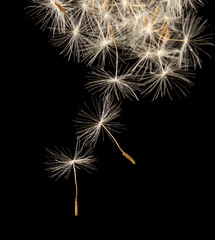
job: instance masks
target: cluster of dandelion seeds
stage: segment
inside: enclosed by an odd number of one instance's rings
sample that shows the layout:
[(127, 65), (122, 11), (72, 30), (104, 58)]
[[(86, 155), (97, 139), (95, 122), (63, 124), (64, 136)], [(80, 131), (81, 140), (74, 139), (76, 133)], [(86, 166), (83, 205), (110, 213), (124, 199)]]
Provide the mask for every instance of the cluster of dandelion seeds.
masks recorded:
[[(192, 83), (185, 73), (192, 68), (201, 67), (201, 60), (199, 55), (199, 51), (203, 45), (209, 44), (209, 36), (203, 33), (207, 22), (198, 16), (198, 7), (204, 3), (200, 0), (69, 0), (32, 0), (34, 3), (31, 10), (32, 14), (38, 18), (42, 28), (48, 27), (52, 33), (52, 39), (53, 45), (61, 48), (61, 53), (76, 60), (85, 62), (87, 66), (95, 67), (91, 74), (91, 80), (87, 84), (88, 91), (104, 94), (114, 94), (118, 99), (120, 95), (125, 98), (137, 98), (136, 91), (141, 93), (145, 96), (149, 93), (153, 95), (153, 99), (167, 95), (171, 98), (171, 92), (175, 92), (180, 95), (186, 95)], [(132, 62), (132, 65), (123, 73), (118, 70)], [(112, 66), (112, 72), (108, 72), (106, 68), (107, 64)]]
[[(202, 66), (200, 53), (204, 52), (203, 45), (212, 44), (210, 35), (204, 33), (207, 21), (198, 15), (198, 8), (204, 5), (204, 0), (30, 0), (34, 3), (29, 7), (31, 15), (37, 19), (42, 29), (48, 28), (51, 33), (51, 39), (54, 46), (59, 47), (62, 54), (79, 62), (84, 62), (91, 70), (86, 88), (92, 95), (100, 95), (93, 103), (93, 109), (86, 105), (86, 109), (80, 111), (79, 116), (76, 120), (78, 135), (82, 144), (91, 148), (95, 146), (101, 131), (105, 131), (125, 157), (135, 165), (134, 159), (123, 151), (113, 134), (113, 130), (117, 123), (113, 121), (120, 115), (120, 102), (125, 98), (139, 100), (140, 96), (152, 95), (152, 100), (166, 96), (172, 98), (173, 94), (180, 96), (186, 96), (192, 83), (192, 71)], [(69, 174), (71, 167), (75, 168), (75, 160), (66, 161), (72, 158), (62, 153), (49, 152), (55, 156), (55, 165), (49, 168), (53, 175), (61, 176)]]

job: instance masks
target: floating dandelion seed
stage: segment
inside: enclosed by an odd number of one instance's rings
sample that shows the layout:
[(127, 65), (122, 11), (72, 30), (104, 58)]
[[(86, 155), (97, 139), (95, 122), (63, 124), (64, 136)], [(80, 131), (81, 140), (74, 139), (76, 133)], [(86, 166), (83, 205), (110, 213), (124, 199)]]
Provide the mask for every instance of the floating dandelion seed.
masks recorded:
[(77, 135), (84, 139), (85, 143), (88, 145), (96, 146), (95, 145), (102, 130), (102, 129), (106, 131), (106, 132), (109, 136), (115, 143), (124, 156), (134, 164), (136, 164), (135, 163), (134, 159), (124, 152), (117, 141), (114, 137), (111, 132), (116, 130), (116, 127), (119, 128), (120, 124), (116, 122), (112, 122), (120, 115), (120, 105), (118, 104), (113, 104), (113, 99), (108, 95), (103, 98), (103, 103), (96, 101), (98, 102), (93, 102), (94, 107), (95, 108), (91, 109), (86, 105), (86, 110), (82, 110), (78, 113), (80, 117), (75, 120), (76, 126), (78, 130), (77, 131)]
[(120, 116), (121, 107), (120, 109), (120, 103), (114, 104), (113, 103), (113, 97), (112, 99), (110, 95), (103, 97), (103, 101), (95, 99), (96, 100), (92, 100), (92, 103), (93, 107), (91, 109), (85, 102), (85, 109), (80, 110), (78, 118), (73, 121), (76, 123), (77, 131), (77, 135), (84, 139), (87, 145), (90, 145), (95, 146), (99, 136), (102, 129), (102, 125), (100, 123), (108, 124), (108, 127), (111, 132), (117, 132), (118, 128), (119, 130), (123, 126), (114, 120)]
[(93, 164), (96, 160), (92, 154), (92, 148), (88, 148), (85, 152), (82, 144), (82, 147), (80, 141), (78, 138), (77, 143), (75, 149), (74, 154), (72, 155), (69, 149), (65, 150), (64, 149), (60, 150), (59, 149), (53, 150), (46, 149), (50, 154), (49, 159), (46, 163), (47, 167), (46, 170), (50, 172), (52, 174), (50, 176), (54, 178), (58, 179), (62, 177), (68, 178), (73, 168), (74, 175), (75, 185), (76, 190), (75, 199), (75, 216), (78, 216), (78, 189), (76, 171), (78, 169), (82, 169), (88, 171), (86, 172), (90, 172), (90, 170), (95, 170), (95, 166)]

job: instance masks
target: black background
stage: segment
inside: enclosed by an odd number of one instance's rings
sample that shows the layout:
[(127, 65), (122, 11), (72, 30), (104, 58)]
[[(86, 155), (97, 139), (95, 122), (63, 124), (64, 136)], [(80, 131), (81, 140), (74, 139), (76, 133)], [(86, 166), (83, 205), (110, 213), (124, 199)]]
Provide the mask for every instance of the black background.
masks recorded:
[[(195, 86), (191, 89), (189, 95), (181, 99), (176, 98), (172, 100), (165, 98), (152, 102), (150, 97), (143, 98), (138, 101), (122, 101), (122, 112), (119, 122), (125, 124), (128, 130), (115, 135), (123, 149), (131, 155), (136, 161), (136, 165), (132, 165), (129, 161), (124, 158), (108, 137), (100, 138), (95, 148), (95, 155), (98, 159), (97, 164), (97, 170), (91, 175), (82, 171), (77, 172), (79, 191), (79, 217), (92, 217), (105, 218), (110, 216), (121, 217), (136, 217), (140, 216), (144, 219), (150, 219), (168, 217), (170, 218), (208, 213), (210, 211), (212, 171), (211, 164), (214, 159), (214, 80), (215, 47), (204, 47), (210, 53), (212, 60), (202, 53), (201, 57), (203, 61), (202, 68), (196, 70)], [(18, 196), (28, 217), (39, 217), (45, 221), (52, 220), (59, 222), (66, 217), (73, 219), (75, 190), (73, 176), (67, 180), (63, 179), (55, 182), (44, 169), (47, 155), (43, 147), (51, 148), (64, 146), (73, 149), (75, 145), (75, 132), (73, 121), (84, 102), (89, 100), (89, 95), (84, 88), (88, 69), (83, 62), (79, 64), (60, 55), (60, 50), (51, 46), (47, 32), (42, 32), (32, 19), (26, 13), (25, 8), (29, 3), (24, 1), (21, 11), (23, 20), (21, 37), (22, 42), (15, 57), (19, 66), (14, 70), (19, 77), (14, 79), (10, 82), (14, 91), (11, 111), (15, 122), (14, 127), (16, 133), (10, 142), (17, 146), (17, 152), (22, 168), (19, 172), (20, 188), (24, 190)], [(205, 17), (211, 25), (207, 32), (215, 33), (214, 17), (213, 13), (215, 9), (213, 0), (203, 8), (199, 10), (199, 14)]]

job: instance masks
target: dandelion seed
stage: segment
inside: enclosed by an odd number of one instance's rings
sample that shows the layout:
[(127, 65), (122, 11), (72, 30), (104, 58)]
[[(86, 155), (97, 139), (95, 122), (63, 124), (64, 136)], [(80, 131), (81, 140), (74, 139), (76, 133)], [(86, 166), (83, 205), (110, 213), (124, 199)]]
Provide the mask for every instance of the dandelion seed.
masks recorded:
[(179, 58), (179, 66), (181, 67), (184, 65), (190, 64), (190, 62), (192, 62), (194, 67), (198, 64), (201, 68), (201, 62), (199, 54), (199, 50), (201, 50), (202, 52), (201, 46), (209, 45), (213, 45), (210, 41), (212, 36), (208, 35), (204, 35), (202, 34), (206, 27), (206, 23), (207, 21), (202, 22), (202, 18), (197, 18), (196, 15), (190, 14), (184, 19), (182, 30), (183, 34), (183, 42), (181, 42), (181, 46)]
[(107, 59), (111, 59), (109, 60), (113, 61), (115, 53), (112, 40), (109, 36), (108, 31), (105, 35), (105, 37), (103, 37), (98, 31), (98, 35), (91, 38), (90, 39), (89, 43), (86, 47), (84, 53), (84, 61), (88, 61), (88, 66), (91, 66), (96, 60), (97, 59), (100, 65), (103, 66), (104, 66)]
[(32, 1), (34, 5), (30, 6), (31, 10), (29, 11), (32, 15), (36, 16), (39, 20), (38, 23), (42, 24), (41, 27), (44, 30), (48, 25), (51, 21), (50, 29), (52, 30), (53, 34), (56, 32), (65, 33), (66, 28), (69, 22), (67, 11), (69, 11), (68, 7), (64, 5), (63, 1), (59, 0), (32, 0)]
[(86, 105), (87, 110), (86, 111), (84, 110), (80, 111), (79, 115), (80, 117), (75, 120), (76, 125), (77, 129), (77, 133), (80, 137), (84, 139), (86, 145), (91, 145), (95, 146), (101, 131), (104, 129), (108, 135), (114, 142), (124, 156), (134, 164), (135, 164), (135, 162), (132, 157), (131, 157), (126, 153), (124, 152), (117, 141), (114, 137), (111, 132), (116, 131), (116, 127), (119, 128), (120, 124), (116, 122), (112, 122), (119, 116), (120, 110), (120, 105), (118, 104), (113, 104), (113, 99), (108, 95), (109, 96), (104, 96), (102, 105), (98, 102), (94, 103), (94, 109), (92, 110)]
[(76, 26), (75, 29), (73, 27), (69, 29), (63, 34), (56, 34), (52, 39), (53, 46), (60, 47), (64, 49), (61, 52), (61, 54), (63, 54), (68, 57), (68, 61), (71, 57), (71, 56), (79, 62), (81, 61), (81, 57), (84, 55), (86, 47), (87, 47), (89, 43), (89, 39), (85, 36), (84, 30), (82, 27), (78, 26)]
[(95, 146), (101, 131), (102, 131), (102, 127), (101, 123), (103, 123), (108, 126), (108, 127), (111, 132), (118, 132), (119, 129), (123, 126), (117, 122), (113, 121), (120, 116), (120, 110), (121, 112), (120, 103), (115, 104), (113, 103), (113, 99), (109, 94), (108, 96), (104, 96), (104, 98), (100, 101), (96, 99), (91, 101), (93, 106), (91, 109), (86, 103), (85, 105), (85, 109), (80, 110), (79, 115), (79, 117), (74, 121), (76, 125), (77, 129), (77, 135), (84, 140), (87, 145), (90, 145)]
[(63, 150), (55, 149), (57, 150), (53, 150), (45, 149), (50, 153), (49, 160), (46, 162), (47, 168), (46, 170), (50, 172), (52, 174), (49, 176), (56, 178), (56, 180), (62, 177), (68, 178), (70, 174), (72, 169), (73, 169), (76, 192), (75, 197), (75, 216), (78, 216), (78, 191), (77, 178), (76, 173), (77, 169), (82, 169), (88, 171), (86, 172), (90, 172), (90, 170), (95, 170), (95, 166), (93, 164), (96, 160), (92, 154), (92, 148), (88, 148), (85, 152), (83, 146), (82, 147), (80, 141), (78, 138), (74, 153), (74, 155), (71, 154), (69, 149), (67, 150), (61, 149)]
[(89, 81), (86, 85), (86, 87), (89, 91), (94, 93), (94, 94), (98, 92), (103, 96), (110, 95), (114, 94), (118, 100), (120, 100), (120, 96), (131, 99), (134, 98), (138, 100), (139, 100), (135, 92), (139, 90), (138, 83), (135, 83), (133, 79), (132, 80), (132, 75), (131, 73), (127, 73), (117, 76), (116, 76), (110, 72), (105, 71), (103, 68), (96, 68), (91, 72)]
[(143, 77), (143, 82), (142, 87), (143, 85), (144, 89), (142, 93), (143, 95), (147, 95), (152, 92), (156, 92), (154, 94), (153, 100), (156, 100), (159, 96), (163, 97), (166, 95), (170, 97), (172, 99), (170, 91), (174, 91), (179, 97), (181, 92), (185, 97), (187, 95), (188, 91), (187, 87), (190, 87), (194, 84), (186, 77), (188, 76), (192, 76), (192, 74), (187, 72), (183, 69), (179, 68), (176, 62), (167, 62), (163, 65), (160, 65), (158, 69), (157, 68), (155, 72), (151, 72), (148, 76), (146, 75), (144, 79)]

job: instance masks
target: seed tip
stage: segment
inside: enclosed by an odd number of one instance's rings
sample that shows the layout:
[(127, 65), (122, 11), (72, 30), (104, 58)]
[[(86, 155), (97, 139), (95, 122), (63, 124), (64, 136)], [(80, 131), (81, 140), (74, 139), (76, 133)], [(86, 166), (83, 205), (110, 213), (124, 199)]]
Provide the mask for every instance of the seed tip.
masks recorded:
[(78, 202), (79, 201), (75, 200), (75, 216), (78, 216)]
[(136, 163), (134, 159), (128, 154), (124, 152), (122, 152), (123, 156), (125, 156), (130, 162), (131, 160), (131, 163), (135, 165)]

